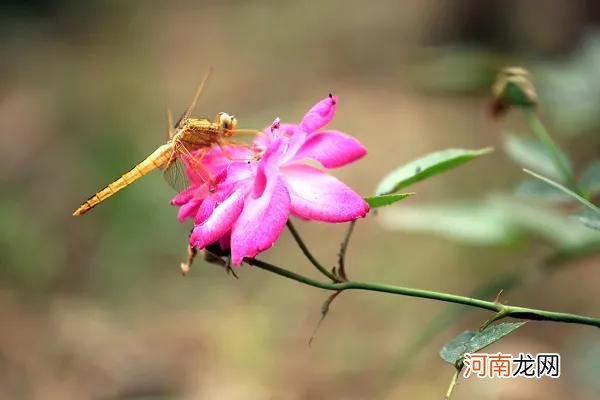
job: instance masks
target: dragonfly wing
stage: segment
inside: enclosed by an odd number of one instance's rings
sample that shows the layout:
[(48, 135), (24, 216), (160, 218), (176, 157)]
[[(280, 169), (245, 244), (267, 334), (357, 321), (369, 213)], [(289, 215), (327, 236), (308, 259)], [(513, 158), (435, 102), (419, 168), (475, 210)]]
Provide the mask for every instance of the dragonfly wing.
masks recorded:
[(181, 128), (183, 124), (190, 116), (196, 105), (198, 98), (199, 98), (212, 71), (212, 66), (205, 74), (202, 80), (197, 88), (191, 103), (181, 116), (176, 125), (176, 127)]
[(164, 176), (169, 185), (179, 192), (184, 190), (193, 184), (199, 184), (203, 182), (209, 182), (213, 180), (212, 174), (202, 163), (202, 158), (209, 148), (202, 148), (194, 150), (190, 150), (183, 142), (176, 142), (175, 147), (174, 162), (171, 162), (169, 166), (164, 171)]
[(167, 109), (167, 131), (166, 140), (169, 141), (173, 137), (175, 130), (175, 128), (173, 124), (173, 117), (170, 109)]
[(179, 193), (191, 186), (191, 183), (187, 175), (185, 164), (178, 156), (173, 163), (163, 171), (163, 177), (172, 188)]

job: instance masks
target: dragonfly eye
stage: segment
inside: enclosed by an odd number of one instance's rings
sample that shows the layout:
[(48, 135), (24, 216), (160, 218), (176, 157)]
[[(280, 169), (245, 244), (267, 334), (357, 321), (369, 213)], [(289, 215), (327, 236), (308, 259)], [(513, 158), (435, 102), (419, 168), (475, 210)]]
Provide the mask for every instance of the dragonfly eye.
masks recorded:
[(218, 117), (218, 121), (221, 128), (230, 131), (228, 130), (233, 130), (237, 124), (237, 120), (232, 116), (228, 114), (224, 113), (219, 113)]

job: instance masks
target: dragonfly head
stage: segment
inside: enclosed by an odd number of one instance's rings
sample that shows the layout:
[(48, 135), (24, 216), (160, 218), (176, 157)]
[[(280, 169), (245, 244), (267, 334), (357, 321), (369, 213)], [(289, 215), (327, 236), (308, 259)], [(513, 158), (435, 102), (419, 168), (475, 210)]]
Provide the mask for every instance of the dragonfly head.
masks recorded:
[(217, 114), (216, 121), (220, 128), (224, 130), (226, 136), (230, 136), (233, 135), (234, 131), (237, 126), (237, 119), (233, 116), (223, 112)]

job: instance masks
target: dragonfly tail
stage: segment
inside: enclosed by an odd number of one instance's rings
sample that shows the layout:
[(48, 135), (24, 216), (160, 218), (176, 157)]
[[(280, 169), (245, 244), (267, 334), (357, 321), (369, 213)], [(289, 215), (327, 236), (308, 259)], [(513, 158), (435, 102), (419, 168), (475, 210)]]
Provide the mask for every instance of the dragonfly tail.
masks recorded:
[(93, 195), (79, 206), (73, 213), (73, 217), (83, 215), (102, 202), (143, 176), (156, 169), (161, 167), (167, 163), (172, 153), (172, 144), (167, 144), (160, 147), (144, 160), (129, 171)]

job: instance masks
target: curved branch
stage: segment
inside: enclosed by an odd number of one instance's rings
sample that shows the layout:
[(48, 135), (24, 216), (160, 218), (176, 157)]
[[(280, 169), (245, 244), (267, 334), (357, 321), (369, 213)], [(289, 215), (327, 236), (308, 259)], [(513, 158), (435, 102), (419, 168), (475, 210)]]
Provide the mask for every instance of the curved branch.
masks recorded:
[(339, 279), (332, 273), (325, 268), (312, 254), (306, 245), (298, 232), (295, 228), (289, 218), (286, 224), (290, 232), (303, 253), (315, 268), (323, 274), (334, 282), (339, 282)]
[(600, 327), (600, 319), (581, 315), (504, 305), (500, 303), (440, 292), (376, 283), (355, 281), (337, 282), (322, 282), (256, 259), (245, 259), (248, 264), (307, 285), (327, 290), (337, 291), (346, 290), (361, 290), (379, 292), (429, 299), (458, 304), (488, 310), (502, 315), (502, 318), (507, 317), (528, 320), (551, 321), (593, 326)]

